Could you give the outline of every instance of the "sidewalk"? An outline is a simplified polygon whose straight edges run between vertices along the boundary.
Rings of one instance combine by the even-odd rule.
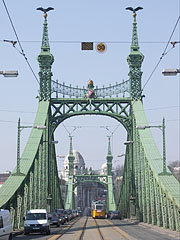
[[[138,223],[137,224],[150,229],[154,231],[158,232],[162,234],[165,234],[169,236],[173,237],[177,239],[180,239],[180,232],[175,231],[168,229],[164,229],[166,228],[160,227],[155,225],[142,222],[140,222],[136,220],[126,219],[122,219],[128,222],[134,223]]]

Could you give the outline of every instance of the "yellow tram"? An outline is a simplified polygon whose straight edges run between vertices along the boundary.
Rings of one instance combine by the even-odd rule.
[[[92,217],[95,218],[105,218],[106,214],[106,207],[104,202],[102,201],[93,201],[92,204],[91,208],[92,212]]]

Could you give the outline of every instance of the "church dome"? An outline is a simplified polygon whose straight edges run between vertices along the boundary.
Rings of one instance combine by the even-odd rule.
[[[101,168],[102,170],[107,169],[107,162],[106,162],[102,164]]]
[[[74,150],[73,151],[73,156],[75,157],[74,162],[75,169],[76,168],[83,168],[83,169],[85,168],[85,164],[84,160],[82,156],[78,151]],[[64,162],[64,168],[67,169],[66,167],[68,167],[69,162],[68,158],[69,154],[68,154],[65,159]]]
[[[106,162],[102,164],[101,169],[101,174],[106,174],[107,172],[107,162]]]

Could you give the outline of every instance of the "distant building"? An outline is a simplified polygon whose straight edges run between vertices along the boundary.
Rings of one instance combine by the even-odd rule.
[[[2,186],[10,175],[12,173],[9,171],[7,171],[3,173],[0,173],[0,188]]]
[[[61,190],[62,198],[65,205],[65,203],[67,192],[68,181],[69,175],[69,158],[68,160],[69,155],[68,153],[64,161],[64,166],[60,171]],[[74,150],[72,150],[74,158],[75,156],[74,163],[74,174],[81,174],[85,173],[85,164],[84,160],[82,156],[78,151]],[[78,186],[75,190],[75,202],[76,206],[79,206],[78,202],[80,202],[80,199],[76,196],[80,196],[82,191],[82,189]]]
[[[83,174],[85,171],[85,164],[84,160],[82,156],[78,151],[74,150],[73,151],[73,156],[75,157],[74,162],[74,174]],[[68,182],[69,172],[69,159],[68,161],[69,154],[68,154],[65,159],[64,162],[64,166],[62,170],[61,168],[60,176],[61,174],[61,178]]]
[[[90,207],[91,205],[92,200],[97,199],[105,199],[105,197],[104,186],[96,182],[85,182],[77,186],[74,192],[75,194],[75,207],[81,207],[79,208],[83,209],[86,207]],[[62,169],[60,171],[61,191],[63,202],[65,203],[67,192],[68,181],[69,175],[69,163],[68,156],[70,155],[67,155],[64,161],[64,165]],[[89,171],[85,166],[85,162],[82,156],[78,151],[74,150],[73,151],[73,156],[75,157],[74,162],[74,173],[75,175],[79,175],[90,174],[90,170],[93,174],[94,171],[90,168]],[[105,166],[105,169],[101,169],[100,172],[106,172],[107,166]]]

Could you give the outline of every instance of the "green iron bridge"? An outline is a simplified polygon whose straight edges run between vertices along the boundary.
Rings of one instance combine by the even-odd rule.
[[[17,165],[10,176],[0,190],[0,208],[9,209],[11,213],[13,222],[13,228],[17,229],[23,226],[23,218],[29,209],[40,208],[45,208],[49,211],[55,209],[64,207],[72,209],[74,206],[74,188],[82,182],[94,181],[99,182],[105,186],[107,190],[107,206],[109,210],[119,209],[123,214],[124,217],[134,219],[173,230],[180,231],[180,196],[179,191],[180,187],[178,182],[166,166],[165,147],[163,157],[160,155],[151,133],[150,129],[140,130],[136,126],[148,126],[143,106],[142,98],[141,75],[142,77],[141,67],[144,57],[140,50],[138,41],[136,17],[136,12],[133,12],[133,19],[132,40],[130,50],[127,60],[129,67],[129,79],[121,83],[112,86],[100,88],[95,88],[91,80],[86,88],[75,88],[61,84],[52,80],[52,73],[51,69],[54,59],[50,51],[50,47],[48,38],[47,17],[47,13],[44,13],[44,18],[43,33],[41,51],[38,56],[38,60],[40,68],[39,77],[40,81],[39,104],[36,117],[34,122],[34,126],[46,126],[43,128],[32,128],[27,144],[21,157],[18,145],[17,158]],[[122,187],[120,193],[118,206],[115,206],[113,193],[112,172],[112,157],[109,143],[109,148],[107,158],[107,175],[87,175],[83,176],[74,175],[74,157],[72,153],[72,138],[71,141],[69,159],[69,172],[68,191],[65,206],[63,204],[61,196],[55,150],[55,145],[51,144],[54,139],[54,133],[56,129],[64,120],[79,115],[95,115],[108,116],[115,119],[122,124],[127,132],[127,140],[125,160]],[[20,130],[20,120],[19,122],[19,132]]]

